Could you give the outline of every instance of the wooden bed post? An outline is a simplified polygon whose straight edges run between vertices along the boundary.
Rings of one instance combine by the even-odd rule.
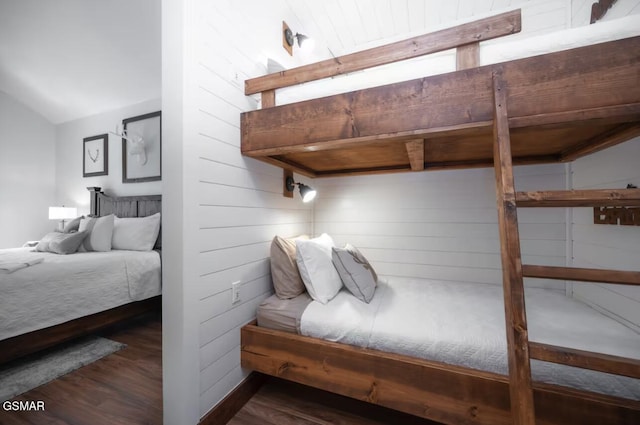
[[[501,247],[501,257],[503,273],[503,287],[508,353],[511,410],[514,425],[535,425],[535,420],[526,317],[522,267],[516,205],[516,196],[514,182],[507,108],[507,94],[501,71],[493,72],[494,120],[493,124],[494,146],[494,163],[496,179],[496,194]]]
[[[90,195],[90,215],[95,216],[99,215],[98,206],[98,194],[101,193],[101,187],[87,187],[87,190],[91,192]]]

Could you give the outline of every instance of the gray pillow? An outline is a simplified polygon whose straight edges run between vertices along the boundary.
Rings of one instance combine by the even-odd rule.
[[[377,275],[373,268],[359,250],[350,244],[346,244],[344,248],[332,248],[332,260],[345,287],[356,297],[362,301],[369,303],[374,295],[377,282]]]
[[[45,252],[50,252],[60,254],[70,254],[75,253],[80,245],[83,241],[86,235],[86,232],[63,233],[57,232],[46,234],[36,247],[36,251]]]
[[[81,216],[67,222],[64,226],[63,230],[61,231],[64,233],[70,233],[78,231],[81,219],[85,218],[83,217],[85,216]]]
[[[82,219],[79,226],[79,232],[86,231],[87,235],[80,251],[111,251],[112,246],[111,246],[114,223],[114,214],[101,217],[92,217]]]

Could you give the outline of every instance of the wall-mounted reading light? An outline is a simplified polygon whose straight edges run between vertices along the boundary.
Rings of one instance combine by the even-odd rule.
[[[297,40],[298,47],[302,48],[304,43],[305,51],[308,47],[313,50],[313,39],[303,34],[297,32],[294,34],[293,32],[283,20],[282,32],[283,30],[283,46],[287,52],[291,55],[293,55],[293,46]]]
[[[310,187],[302,183],[295,182],[292,176],[287,176],[285,182],[286,190],[290,192],[294,191],[296,185],[298,186],[303,202],[309,202],[315,198],[317,191]]]
[[[303,34],[297,33],[294,35],[290,28],[286,28],[284,31],[284,36],[286,41],[289,46],[293,46],[294,45],[294,41],[297,40],[298,46],[301,48],[305,40],[309,39],[309,37]]]

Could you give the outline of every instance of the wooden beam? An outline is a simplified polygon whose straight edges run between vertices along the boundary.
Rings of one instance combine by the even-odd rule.
[[[504,302],[508,352],[510,395],[513,424],[518,425],[535,425],[535,419],[531,373],[528,348],[528,338],[518,225],[511,150],[507,108],[507,89],[500,72],[493,74],[494,123],[493,127],[494,141],[494,161],[496,181],[496,192],[501,248]]]
[[[276,106],[276,94],[275,90],[266,90],[261,93],[261,108],[267,108]]]
[[[405,143],[406,148],[410,163],[411,169],[413,171],[423,171],[425,167],[424,164],[424,139],[417,139]]]
[[[303,175],[307,177],[316,178],[316,173],[304,167],[283,160],[279,158],[275,157],[264,156],[255,158],[256,159],[276,166],[285,169],[289,169],[299,174]]]
[[[594,153],[629,140],[640,135],[640,123],[628,123],[619,126],[585,142],[574,148],[572,148],[561,153],[561,159],[564,161],[572,161],[583,156]]]
[[[243,113],[242,126],[242,150],[244,155],[274,155],[273,149],[289,153],[291,149],[318,150],[327,144],[336,145],[344,141],[377,140],[393,137],[422,138],[462,126],[480,126],[492,120],[491,72],[501,66],[512,90],[509,95],[510,125],[531,126],[576,120],[603,120],[618,118],[622,121],[638,119],[640,115],[640,88],[637,84],[640,56],[634,54],[640,41],[640,36],[626,39],[583,47],[520,60],[409,81]]]
[[[640,206],[640,189],[598,189],[594,190],[568,190],[546,191],[516,192],[516,202],[518,207],[588,207],[611,206]]]
[[[540,360],[608,373],[636,378],[640,378],[640,360],[611,355],[604,354],[534,342],[529,342],[531,357]]]
[[[631,285],[640,285],[640,271],[627,271],[600,269],[550,266],[528,265],[523,265],[523,274],[525,277],[576,281],[609,283]]]
[[[478,42],[473,43],[457,47],[456,52],[456,70],[460,70],[472,68],[480,66],[480,47]]]
[[[576,108],[570,111],[541,113],[533,115],[514,117],[509,118],[510,129],[526,127],[535,127],[561,125],[568,123],[601,124],[621,122],[640,121],[640,103],[627,104],[581,109],[576,104]]]
[[[245,94],[250,95],[272,89],[276,89],[365,69],[455,48],[461,45],[487,40],[519,32],[521,28],[521,13],[519,9],[458,26],[415,37],[394,43],[287,70],[252,79],[245,80]]]

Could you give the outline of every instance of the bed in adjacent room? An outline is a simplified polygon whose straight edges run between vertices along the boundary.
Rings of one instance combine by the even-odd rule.
[[[27,354],[158,308],[161,291],[160,218],[161,196],[108,197],[97,188],[90,188],[92,217],[80,218],[77,223],[78,228],[65,232],[53,232],[45,236],[36,246],[0,250],[0,358],[2,362]]]

